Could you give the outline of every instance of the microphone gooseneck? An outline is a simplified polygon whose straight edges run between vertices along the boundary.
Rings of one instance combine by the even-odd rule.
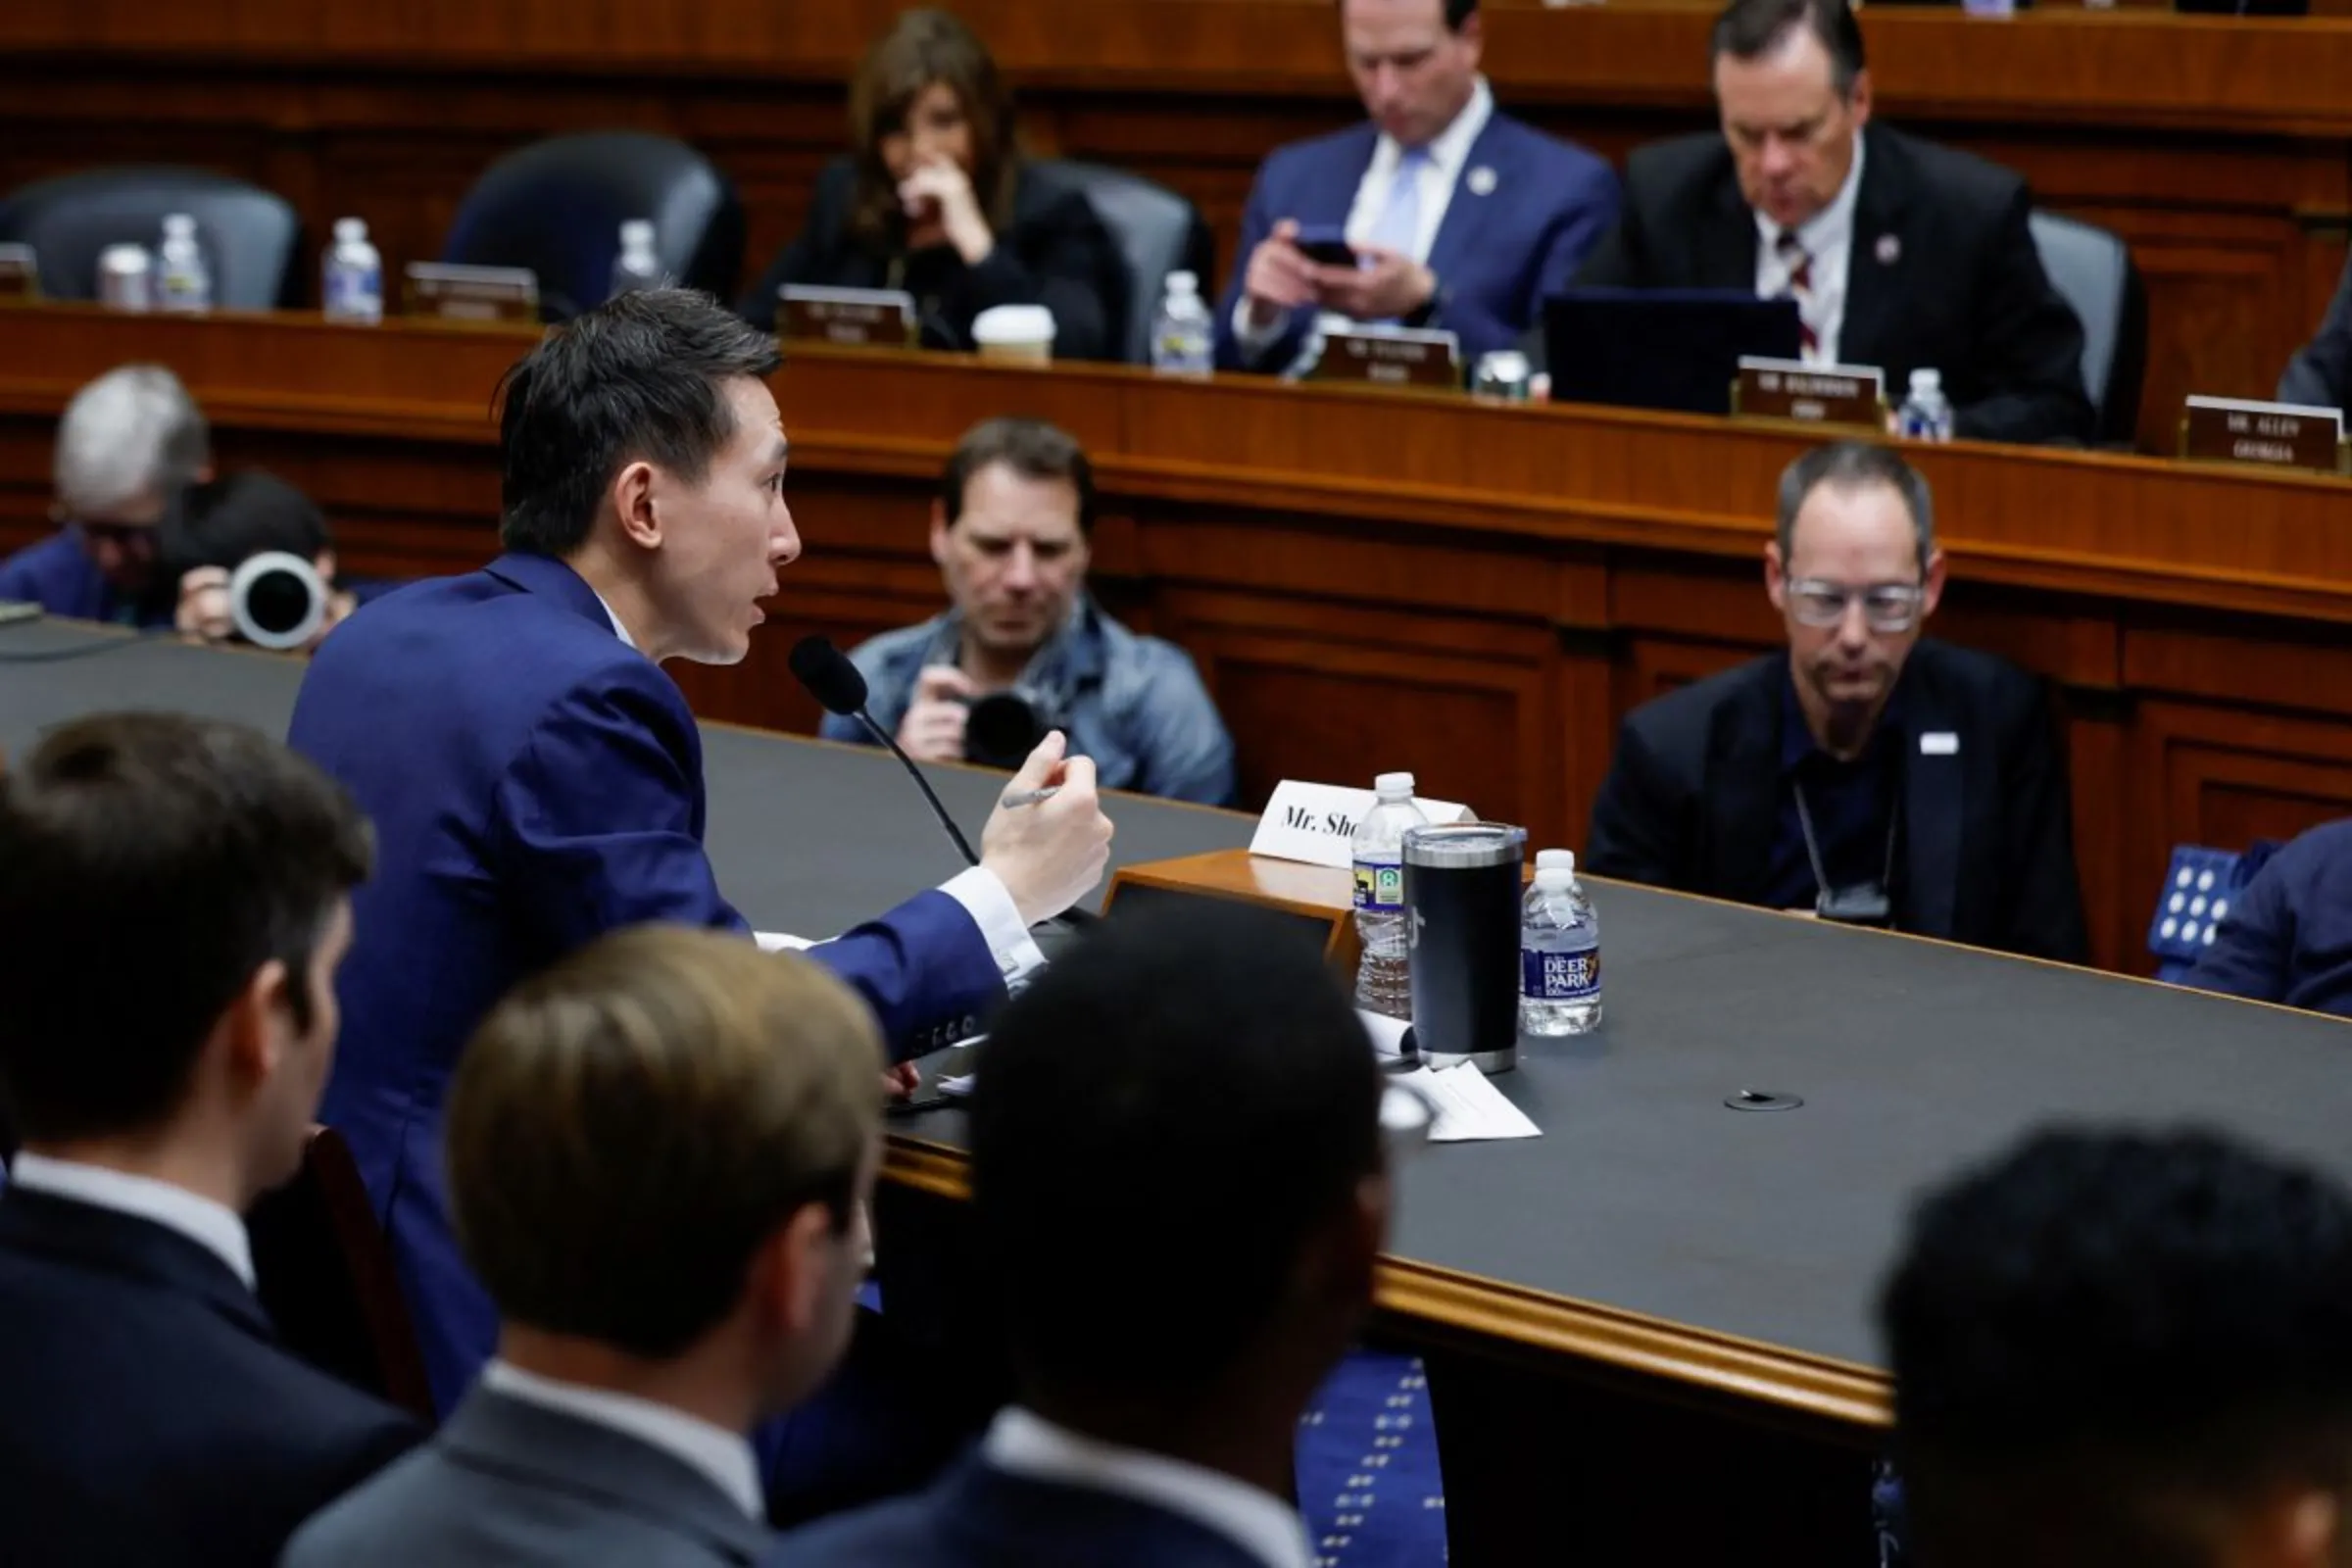
[[[977,867],[980,859],[918,767],[866,710],[868,687],[860,671],[822,634],[803,638],[788,657],[791,672],[829,713],[854,718],[877,741],[899,760],[923,795],[940,823],[967,863]]]

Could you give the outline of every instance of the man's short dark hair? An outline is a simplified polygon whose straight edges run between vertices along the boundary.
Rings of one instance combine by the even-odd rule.
[[[1479,11],[1479,0],[1444,0],[1443,18],[1449,31],[1458,33],[1469,18]],[[1343,9],[1347,0],[1337,0],[1337,4]]]
[[[972,427],[959,441],[943,471],[940,494],[947,524],[952,527],[961,515],[969,483],[979,472],[1001,464],[1021,477],[1035,481],[1066,480],[1076,492],[1081,532],[1091,535],[1095,519],[1096,492],[1092,466],[1076,437],[1042,419],[1006,416],[988,419]]]
[[[1081,1395],[1112,1390],[1181,1399],[1231,1367],[1278,1305],[1304,1245],[1354,1203],[1361,1180],[1381,1169],[1378,1072],[1363,1029],[1312,942],[1243,919],[1249,910],[1162,906],[1112,918],[1005,1008],[991,1033],[972,1106],[971,1145],[977,1234],[1000,1288],[1015,1362],[1036,1389]]]
[[[77,719],[51,732],[20,769],[0,775],[0,992],[8,998],[8,1019],[0,1031],[0,1075],[23,1138],[44,1142],[122,1134],[157,1127],[176,1108],[200,1050],[228,1004],[271,958],[284,962],[296,1022],[310,1027],[310,971],[316,947],[337,904],[369,873],[372,848],[367,823],[343,790],[288,748],[241,724],[164,713],[120,713]]]
[[[1710,62],[1727,54],[1742,62],[1755,60],[1779,47],[1793,30],[1801,27],[1811,31],[1822,44],[1832,63],[1832,85],[1841,98],[1850,95],[1854,82],[1867,65],[1861,30],[1847,0],[1730,0],[1715,22],[1710,36]]]
[[[1897,451],[1886,444],[1860,440],[1841,440],[1808,451],[1785,468],[1778,489],[1776,528],[1784,567],[1791,560],[1796,519],[1813,491],[1826,485],[1844,491],[1881,485],[1892,489],[1903,502],[1913,523],[1917,564],[1924,578],[1936,548],[1932,493],[1925,479]]]
[[[692,484],[702,481],[711,460],[735,434],[724,386],[738,377],[765,378],[782,365],[776,343],[699,291],[666,289],[628,293],[549,331],[534,349],[506,373],[499,390],[504,472],[502,539],[508,549],[566,557],[585,543],[607,488],[626,464],[649,460]]]
[[[215,480],[188,485],[175,495],[162,524],[162,552],[174,575],[199,566],[234,567],[257,554],[285,551],[311,563],[333,545],[322,512],[307,495],[263,470],[243,470]]]
[[[1879,1303],[1896,1384],[1897,1440],[1914,1541],[1923,1560],[1955,1567],[2124,1563],[2162,1568],[2207,1561],[2181,1521],[2228,1512],[2287,1485],[2352,1493],[2352,1200],[2329,1178],[2209,1132],[2046,1131],[1931,1195],[1915,1213],[1906,1249]]]

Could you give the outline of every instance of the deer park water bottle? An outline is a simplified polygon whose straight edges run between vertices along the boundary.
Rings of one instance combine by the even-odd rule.
[[[1523,902],[1521,929],[1522,992],[1519,1030],[1530,1037],[1556,1037],[1590,1033],[1602,1019],[1598,917],[1575,877],[1573,854],[1565,851],[1547,851],[1539,856],[1538,869]]]

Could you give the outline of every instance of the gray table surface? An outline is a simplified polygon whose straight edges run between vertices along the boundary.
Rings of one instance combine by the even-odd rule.
[[[1431,1147],[1406,1168],[1394,1251],[1402,1257],[1866,1366],[1881,1366],[1870,1303],[1916,1190],[2049,1117],[2199,1120],[2231,1128],[2352,1176],[2352,1037],[2342,1022],[2143,983],[1604,883],[1594,888],[1606,957],[1606,1023],[1593,1037],[1528,1045],[1520,1069],[1495,1080],[1545,1131],[1538,1141]],[[821,935],[954,872],[959,862],[887,757],[789,738],[708,728],[710,850],[728,895],[760,925]],[[104,708],[160,708],[237,717],[280,734],[301,670],[290,662],[153,643],[56,664],[0,663],[0,747],[21,757],[49,723]],[[1151,859],[1247,843],[1247,817],[1130,798],[1114,803],[1119,861]],[[933,781],[975,836],[1001,779],[935,767]],[[0,655],[84,641],[90,633],[62,625],[0,628]],[[1795,1093],[1805,1105],[1783,1113],[1734,1112],[1722,1102],[1744,1088]],[[939,1114],[898,1125],[945,1143],[960,1141],[959,1116]]]

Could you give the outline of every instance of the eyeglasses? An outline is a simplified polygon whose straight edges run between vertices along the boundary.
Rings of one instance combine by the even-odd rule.
[[[1891,583],[1853,587],[1816,579],[1791,580],[1787,587],[1788,601],[1799,624],[1825,628],[1842,623],[1851,603],[1860,600],[1866,624],[1875,632],[1895,633],[1909,630],[1919,619],[1925,598],[1922,585]]]

